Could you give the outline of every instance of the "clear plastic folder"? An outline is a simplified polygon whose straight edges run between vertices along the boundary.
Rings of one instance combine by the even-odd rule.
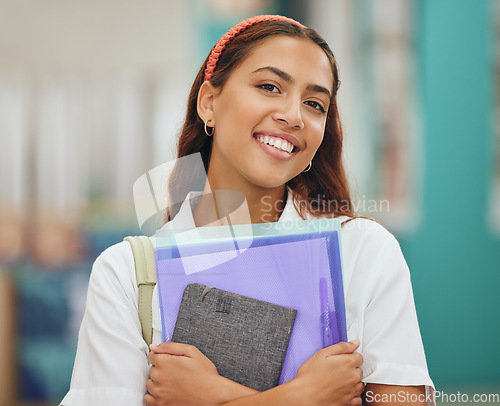
[[[291,335],[279,383],[283,383],[295,377],[298,368],[319,349],[340,341],[347,341],[339,225],[337,220],[314,220],[285,223],[268,223],[259,225],[211,227],[197,229],[197,239],[179,238],[180,230],[167,230],[156,242],[157,274],[164,342],[171,339],[184,290],[188,284],[196,283],[213,287],[297,310],[297,314]]]

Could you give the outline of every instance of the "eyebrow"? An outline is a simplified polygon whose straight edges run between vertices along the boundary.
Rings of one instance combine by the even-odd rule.
[[[269,71],[276,75],[284,80],[289,83],[293,83],[294,79],[287,73],[278,68],[271,66],[264,66],[266,67],[258,68],[251,73],[258,73],[264,71]],[[330,91],[326,88],[322,86],[315,84],[310,84],[307,86],[307,90],[323,93],[327,95],[331,100],[331,95]]]

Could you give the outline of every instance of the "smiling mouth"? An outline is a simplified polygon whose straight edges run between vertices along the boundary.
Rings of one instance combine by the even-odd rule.
[[[287,152],[287,153],[291,154],[299,150],[298,148],[285,140],[278,137],[274,137],[266,135],[266,136],[260,135],[255,137],[258,141],[262,143],[273,147],[281,151]]]

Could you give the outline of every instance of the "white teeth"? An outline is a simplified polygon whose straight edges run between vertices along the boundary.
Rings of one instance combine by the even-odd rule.
[[[264,136],[264,137],[260,136],[258,139],[261,143],[267,144],[274,147],[286,152],[291,153],[293,152],[294,146],[286,141],[281,139],[275,139],[268,136]]]

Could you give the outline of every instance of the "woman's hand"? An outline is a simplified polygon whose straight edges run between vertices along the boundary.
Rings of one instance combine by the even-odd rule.
[[[300,367],[294,380],[295,389],[303,402],[298,404],[310,405],[347,406],[355,406],[363,404],[360,396],[364,390],[364,385],[361,381],[362,377],[361,365],[363,361],[362,356],[354,351],[359,347],[359,341],[342,342],[323,349],[317,352]]]
[[[151,365],[150,372],[150,378],[146,385],[149,393],[144,397],[144,403],[148,406],[155,406],[174,405],[178,406],[189,405],[205,405],[209,406],[218,405],[230,400],[257,392],[220,376],[214,364],[202,353],[196,347],[185,344],[170,342],[166,342],[156,346],[151,346],[151,352],[147,358]]]
[[[327,406],[354,406],[361,405],[360,395],[364,389],[364,385],[361,381],[362,375],[360,368],[363,360],[361,355],[354,352],[359,346],[359,342],[341,343],[328,347],[317,352],[300,367],[295,378],[291,381],[263,393],[245,387],[220,376],[212,362],[193,346],[177,343],[168,342],[153,347],[148,359],[152,365],[150,372],[151,378],[147,383],[149,394],[145,396],[144,401],[147,406],[180,405],[218,405],[223,404],[234,405],[280,404]]]

